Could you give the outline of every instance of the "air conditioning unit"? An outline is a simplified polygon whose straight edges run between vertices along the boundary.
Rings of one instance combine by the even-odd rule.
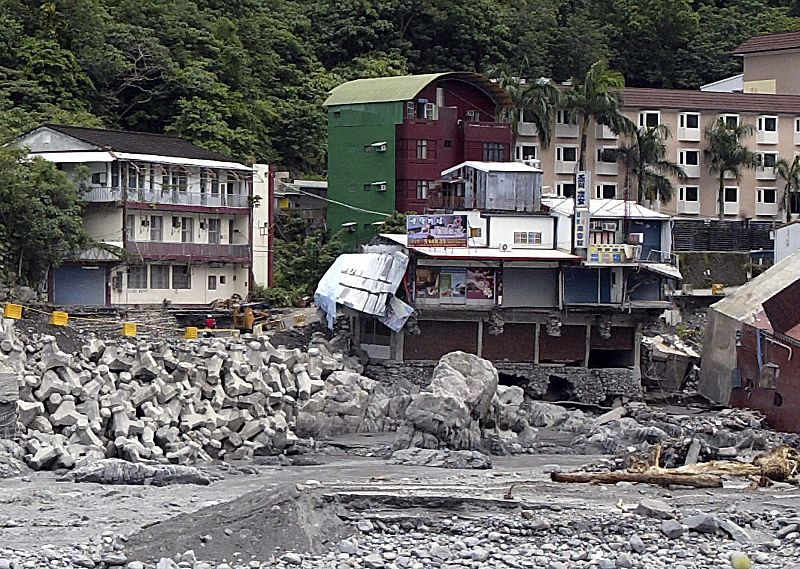
[[[199,228],[201,229],[205,229],[206,227],[206,220],[202,219],[199,222]]]
[[[512,243],[502,242],[498,244],[498,247],[499,251],[503,252],[507,252],[511,251],[512,247]]]
[[[141,226],[143,227],[147,227],[150,225],[150,221],[148,217],[142,217],[141,220]]]
[[[374,184],[376,191],[381,192],[386,192],[387,190],[387,184],[384,182],[380,182],[382,183],[378,183]]]
[[[615,231],[617,230],[617,226],[616,222],[602,222],[602,230],[607,231]]]
[[[387,142],[376,142],[370,146],[376,150],[376,152],[386,152],[387,150]]]
[[[178,217],[172,217],[172,227],[176,229],[177,229],[181,228],[182,222],[181,224],[181,219]]]
[[[468,121],[478,121],[480,116],[480,111],[476,109],[470,109],[465,112],[465,119]]]
[[[343,231],[344,230],[350,232],[355,232],[357,228],[357,223],[355,222],[347,222],[342,224]]]

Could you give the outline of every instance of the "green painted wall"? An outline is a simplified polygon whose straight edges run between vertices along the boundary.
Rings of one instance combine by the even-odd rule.
[[[328,199],[373,211],[391,213],[395,207],[395,160],[396,156],[395,127],[402,122],[403,102],[359,104],[332,107],[328,108]],[[327,212],[328,229],[332,233],[339,231],[343,223],[357,222],[357,230],[352,235],[352,241],[366,241],[376,233],[370,223],[383,220],[383,216],[358,212],[329,202]],[[374,189],[365,192],[365,185],[384,180],[388,186],[386,192],[379,192]],[[365,146],[384,141],[388,144],[385,152],[378,152],[373,149],[365,153]]]

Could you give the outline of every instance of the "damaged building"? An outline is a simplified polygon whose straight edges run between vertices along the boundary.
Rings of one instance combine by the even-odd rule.
[[[764,413],[770,426],[779,430],[800,432],[800,420],[797,414],[800,395],[796,380],[800,373],[800,367],[794,350],[800,350],[800,312],[797,301],[800,296],[800,252],[795,252],[748,283],[710,307],[704,345],[699,388],[700,392],[711,400],[722,404],[756,409]]]
[[[408,234],[381,234],[383,241],[408,257],[408,267],[392,301],[403,304],[387,311],[394,315],[406,305],[414,310],[411,318],[394,318],[395,330],[380,321],[386,315],[356,308],[345,300],[353,297],[352,268],[334,266],[325,278],[339,283],[338,289],[318,290],[318,304],[331,306],[335,294],[340,311],[350,317],[355,343],[375,359],[404,363],[405,369],[426,369],[445,354],[459,350],[490,359],[509,381],[525,384],[533,394],[548,400],[577,400],[596,404],[618,396],[637,396],[641,393],[639,355],[642,328],[670,306],[668,294],[680,277],[671,249],[669,216],[620,200],[587,198],[587,211],[580,210],[576,223],[572,199],[543,197],[541,191],[541,170],[525,164],[468,161],[442,172],[442,179],[430,196],[426,214],[408,215]],[[363,278],[357,292],[367,298],[371,282]],[[375,273],[373,282],[388,282]]]

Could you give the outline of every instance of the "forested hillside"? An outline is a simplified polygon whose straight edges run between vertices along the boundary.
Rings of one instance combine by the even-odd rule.
[[[499,64],[525,77],[550,76],[560,81],[581,73],[599,57],[607,57],[611,67],[623,72],[630,86],[693,87],[738,72],[739,62],[728,54],[737,43],[752,35],[800,28],[800,1],[773,0],[337,0],[0,0],[0,142],[44,121],[174,133],[206,147],[243,158],[274,162],[297,173],[323,173],[325,165],[325,116],[320,104],[328,90],[342,81],[358,77],[451,70],[484,71]]]

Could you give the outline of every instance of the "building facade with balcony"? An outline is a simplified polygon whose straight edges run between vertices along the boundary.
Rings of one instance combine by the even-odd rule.
[[[583,397],[597,404],[607,396],[627,395],[640,389],[639,352],[642,326],[671,306],[669,294],[681,277],[671,250],[669,217],[636,204],[604,199],[590,200],[590,237],[584,247],[574,247],[572,199],[541,198],[542,171],[526,165],[466,162],[440,173],[446,190],[459,198],[452,209],[433,199],[416,225],[466,228],[465,244],[427,245],[410,229],[408,235],[380,235],[389,244],[398,247],[409,258],[406,277],[396,296],[416,310],[415,329],[391,330],[373,315],[351,311],[356,343],[375,358],[432,363],[450,351],[461,350],[490,359],[502,373],[527,378],[543,396],[552,389],[552,396]],[[616,377],[614,386],[606,379]]]
[[[373,236],[377,227],[390,212],[423,212],[429,193],[440,177],[440,172],[466,160],[509,161],[513,159],[511,126],[499,120],[500,111],[511,104],[508,95],[494,83],[479,75],[471,73],[438,73],[434,74],[354,80],[336,87],[324,103],[328,114],[328,227],[333,233],[343,228],[353,232],[355,239],[364,240]]]
[[[671,134],[666,141],[667,159],[682,166],[687,175],[687,180],[673,180],[676,192],[669,204],[659,206],[661,211],[685,219],[717,218],[718,214],[718,179],[709,172],[703,156],[705,128],[721,118],[732,124],[750,124],[756,131],[742,142],[761,156],[762,167],[752,170],[743,170],[740,179],[727,178],[724,188],[724,218],[728,220],[748,220],[768,222],[787,219],[782,207],[784,184],[775,176],[774,165],[780,157],[791,161],[800,151],[800,83],[796,79],[800,73],[800,61],[796,56],[800,43],[800,31],[753,38],[738,47],[733,54],[744,59],[744,75],[708,85],[697,91],[689,90],[626,88],[622,94],[623,113],[639,127],[665,125]],[[519,125],[514,157],[540,160],[546,193],[569,197],[573,194],[579,139],[574,119],[563,111],[557,111],[551,145],[546,149],[542,148],[532,124],[523,122]],[[624,165],[604,160],[603,148],[614,148],[623,142],[608,127],[592,123],[589,135],[585,169],[592,173],[594,198],[626,199]],[[790,215],[796,217],[800,212],[800,199],[794,197],[790,204]],[[632,186],[628,198],[635,200],[635,181],[630,177]]]
[[[237,294],[245,298],[253,282],[269,282],[268,262],[263,251],[259,251],[259,276],[253,273],[253,195],[259,195],[259,217],[269,218],[269,170],[263,167],[254,185],[254,169],[221,154],[204,150],[178,138],[151,134],[46,124],[20,137],[16,143],[29,149],[30,154],[53,162],[85,186],[84,226],[94,245],[77,259],[67,262],[53,271],[49,281],[50,301],[64,305],[153,305],[167,302],[177,305],[205,304]]]

